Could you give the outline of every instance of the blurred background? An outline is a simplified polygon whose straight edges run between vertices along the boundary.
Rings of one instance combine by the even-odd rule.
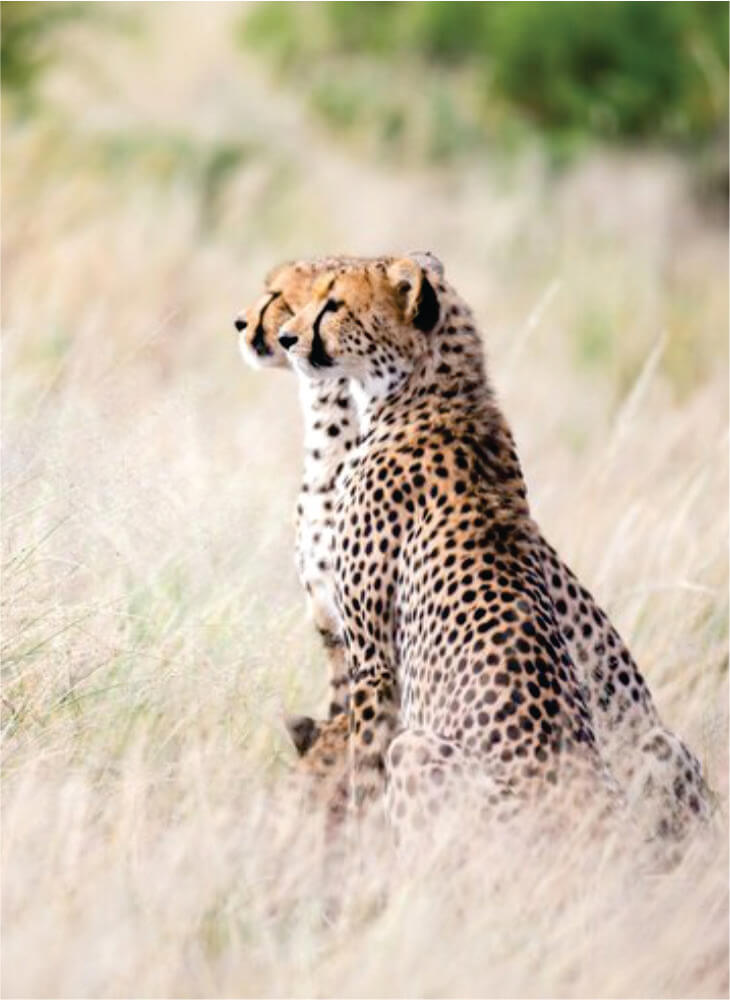
[[[720,995],[727,990],[727,866],[723,845],[674,882],[571,896],[556,918],[555,883],[528,884],[538,912],[523,917],[525,880],[488,907],[489,887],[451,912],[438,894],[407,897],[423,920],[405,926],[391,905],[367,924],[378,957],[363,971],[359,938],[333,937],[296,902],[304,893],[300,870],[262,843],[251,810],[291,757],[280,721],[284,711],[321,711],[326,677],[293,570],[292,516],[300,467],[300,422],[294,381],[286,372],[252,373],[238,359],[232,321],[279,260],[321,254],[434,250],[480,322],[492,378],[516,435],[536,516],[547,535],[608,610],[637,656],[666,720],[693,744],[718,795],[718,828],[726,831],[727,695],[728,6],[724,3],[2,3],[3,517],[4,993],[29,996],[176,995]],[[507,948],[498,917],[513,905],[525,936]],[[263,905],[264,871],[281,887],[280,918]],[[588,931],[608,927],[604,951]],[[640,950],[652,925],[655,951]]]

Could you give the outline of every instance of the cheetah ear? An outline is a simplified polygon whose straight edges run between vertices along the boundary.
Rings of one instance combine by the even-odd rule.
[[[408,259],[412,260],[423,269],[433,271],[439,279],[444,277],[444,266],[441,260],[434,254],[430,251],[414,251],[407,254]]]
[[[292,261],[285,261],[271,268],[264,277],[264,288],[269,289],[274,282],[281,273],[294,267],[296,262]]]
[[[304,756],[311,748],[315,740],[318,733],[318,729],[314,719],[306,716],[292,716],[285,719],[285,725],[289,735],[299,756]]]
[[[424,332],[431,331],[439,320],[440,308],[436,293],[425,272],[426,267],[432,268],[437,275],[443,272],[439,261],[427,254],[414,254],[394,262],[388,269],[388,278],[394,290],[397,303],[406,321]]]

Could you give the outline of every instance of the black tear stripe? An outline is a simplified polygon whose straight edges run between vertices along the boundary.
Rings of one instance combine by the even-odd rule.
[[[424,275],[422,281],[418,303],[417,310],[413,320],[413,325],[424,332],[428,332],[434,328],[439,319],[440,313],[440,308],[438,299],[432,285]]]
[[[312,345],[310,350],[309,359],[310,364],[315,368],[331,367],[335,362],[327,352],[324,346],[320,332],[320,325],[324,315],[328,312],[336,312],[344,303],[341,301],[336,301],[329,298],[320,311],[315,320],[313,326],[313,332]]]
[[[252,348],[258,356],[262,357],[269,356],[273,353],[265,343],[264,336],[263,320],[267,310],[274,301],[281,296],[281,292],[273,292],[270,299],[263,308],[260,313],[254,336],[251,342]]]

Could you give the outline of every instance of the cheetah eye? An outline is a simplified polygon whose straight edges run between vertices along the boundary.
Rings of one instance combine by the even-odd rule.
[[[345,303],[341,300],[336,300],[329,298],[326,303],[324,311],[329,312],[337,312]]]
[[[395,290],[397,303],[404,307],[406,304],[408,299],[408,295],[412,287],[411,282],[407,280],[402,280],[397,283]]]

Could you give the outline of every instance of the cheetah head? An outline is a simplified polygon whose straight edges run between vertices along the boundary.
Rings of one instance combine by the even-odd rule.
[[[308,377],[350,377],[378,395],[388,391],[419,364],[420,359],[430,352],[429,336],[438,325],[441,315],[438,293],[443,270],[439,261],[430,254],[415,254],[400,258],[382,258],[344,263],[323,273],[314,281],[311,299],[298,313],[284,323],[279,332],[279,343],[287,352],[294,366]]]
[[[239,335],[239,349],[244,360],[254,368],[289,367],[288,357],[278,340],[280,327],[310,300],[316,280],[325,272],[346,262],[356,260],[350,257],[328,257],[290,262],[279,265],[269,272],[265,280],[265,291],[254,303],[240,312],[234,321],[234,325]]]

